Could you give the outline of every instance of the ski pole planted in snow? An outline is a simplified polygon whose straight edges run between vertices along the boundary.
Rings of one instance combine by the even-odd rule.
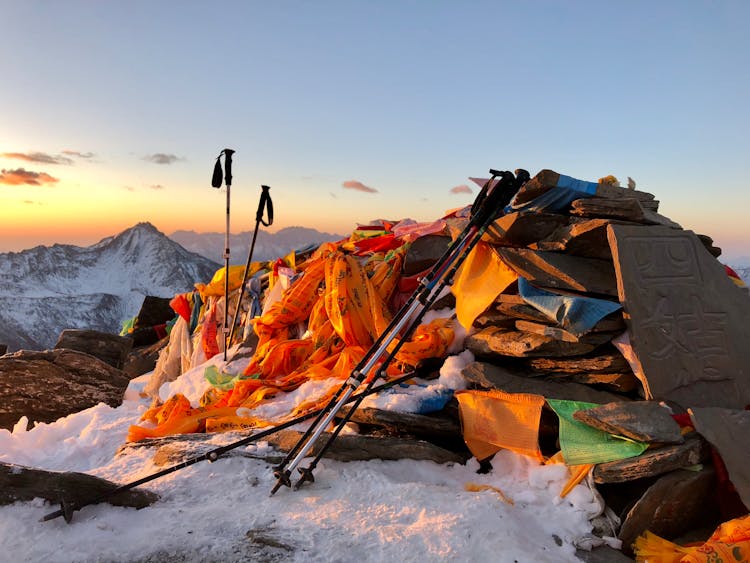
[[[229,283],[229,270],[230,248],[229,240],[230,232],[230,194],[232,179],[232,156],[235,151],[231,149],[226,148],[218,155],[214,168],[212,180],[212,186],[219,189],[222,185],[222,177],[221,156],[224,155],[225,159],[225,167],[224,182],[227,188],[226,197],[226,223],[225,246],[223,257],[225,264],[224,318],[222,334],[223,348],[223,360],[227,361],[227,342],[229,330],[228,325],[228,305]]]
[[[212,462],[216,461],[224,454],[234,449],[257,441],[317,416],[320,411],[315,410],[286,421],[267,429],[229,444],[225,445],[184,461],[178,464],[113,489],[98,497],[85,502],[74,502],[63,500],[61,504],[61,508],[42,517],[39,522],[52,520],[62,516],[67,523],[71,523],[74,512],[79,510],[86,506],[97,504],[105,501],[117,495],[154,480],[205,460]],[[367,395],[371,395],[400,384],[419,376],[419,372],[426,368],[419,367],[416,371],[407,373],[397,378],[367,391]],[[360,394],[350,398],[350,401],[359,400]]]
[[[273,224],[273,206],[269,191],[270,187],[265,185],[261,185],[262,190],[256,215],[256,221],[248,257],[244,273],[239,296],[233,317],[228,339],[228,344],[231,344],[233,338],[243,296],[244,296],[245,288],[250,268],[260,223],[267,227]],[[263,220],[265,210],[267,220]]]
[[[299,467],[302,461],[343,406],[350,401],[353,393],[369,377],[369,384],[358,397],[365,395],[377,379],[384,377],[386,369],[402,346],[416,329],[425,313],[436,300],[441,290],[452,282],[453,277],[470,252],[479,241],[487,228],[502,211],[522,184],[528,179],[528,173],[522,170],[516,170],[517,178],[509,171],[490,170],[491,178],[486,182],[472,206],[470,221],[426,276],[420,280],[419,286],[352,371],[349,377],[321,411],[317,418],[274,471],[277,482],[271,492],[272,496],[282,485],[291,486],[291,472],[297,468],[302,476],[295,486],[295,490],[306,481],[314,481],[313,471],[323,454],[334,441],[362,400],[357,399],[347,415],[342,418],[308,467]],[[395,346],[389,351],[390,343],[397,339]],[[382,359],[377,373],[371,373]]]

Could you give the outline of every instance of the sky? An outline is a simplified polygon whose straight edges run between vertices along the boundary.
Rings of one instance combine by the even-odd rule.
[[[224,147],[235,149],[231,195],[231,232],[252,231],[262,183],[270,186],[276,215],[272,231],[293,225],[340,233],[376,218],[431,220],[472,201],[478,190],[467,178],[486,175],[488,169],[548,169],[593,182],[609,173],[657,196],[661,212],[688,229],[711,236],[727,257],[749,255],[748,119],[750,37],[746,32],[750,4],[743,1],[539,1],[535,2],[359,1],[201,2],[0,0],[3,26],[0,35],[0,253],[56,242],[87,245],[146,220],[168,234],[178,229],[224,232],[226,191],[210,187],[214,161]]]
[[[583,481],[562,500],[559,496],[570,475],[564,464],[540,465],[538,461],[502,449],[492,460],[493,471],[478,475],[479,464],[473,457],[465,465],[414,460],[339,462],[323,457],[315,472],[316,481],[296,491],[284,487],[272,497],[268,495],[275,482],[272,463],[263,459],[280,454],[266,442],[260,441],[233,450],[252,457],[223,457],[213,463],[199,462],[141,486],[160,495],[158,502],[140,510],[100,504],[75,512],[69,525],[61,518],[39,523],[40,518],[60,508],[39,499],[0,507],[0,549],[9,560],[54,562],[87,561],[288,561],[301,562],[358,561],[362,562],[401,561],[513,562],[530,560],[553,563],[577,560],[574,547],[600,541],[592,536],[591,519],[604,511],[603,499]],[[124,455],[116,455],[129,429],[148,408],[150,400],[138,397],[151,373],[130,381],[123,404],[116,408],[101,404],[50,423],[29,424],[24,416],[11,432],[0,428],[0,461],[54,471],[83,471],[124,485],[164,469],[152,463],[155,448],[129,448]],[[196,405],[206,385],[202,364],[161,388],[165,393],[184,392]],[[287,414],[293,405],[321,393],[320,382],[309,382],[290,393],[280,393],[265,406]],[[470,351],[446,360],[439,379],[431,381],[429,387],[466,385],[459,371],[472,359]],[[419,393],[410,388],[366,398],[379,408],[417,406]],[[239,440],[237,435],[220,433],[206,440],[208,450]],[[217,356],[208,362],[231,371]],[[478,486],[476,491],[467,490],[467,485]]]

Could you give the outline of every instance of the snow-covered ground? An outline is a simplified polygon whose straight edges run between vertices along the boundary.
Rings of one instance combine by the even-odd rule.
[[[491,473],[477,474],[478,464],[473,458],[466,464],[439,465],[432,462],[405,460],[343,463],[325,459],[318,465],[314,482],[295,492],[284,487],[272,497],[268,495],[275,482],[269,462],[245,457],[223,457],[213,463],[200,462],[144,485],[161,496],[159,502],[140,510],[100,504],[77,511],[70,525],[61,518],[42,523],[38,519],[59,507],[38,499],[0,508],[0,559],[11,561],[67,562],[184,561],[452,561],[545,562],[576,561],[574,542],[592,532],[589,518],[602,508],[588,486],[580,484],[563,500],[558,496],[569,475],[563,465],[544,465],[504,450],[495,456]],[[102,404],[47,424],[38,424],[27,431],[23,418],[12,432],[0,430],[0,461],[48,469],[86,472],[120,483],[131,482],[161,469],[151,462],[153,450],[138,448],[116,458],[115,451],[124,443],[129,425],[136,423],[148,404],[137,395],[149,376],[133,380],[122,405],[116,409]],[[409,394],[435,393],[435,386],[461,386],[460,369],[471,359],[469,351],[448,359],[437,381],[372,400],[381,407],[398,403],[401,410],[410,403]],[[203,366],[183,375],[162,393],[183,391],[194,398],[201,386]],[[303,387],[274,401],[279,413],[321,388]],[[509,504],[493,489],[470,493],[466,484],[494,486],[513,502]],[[245,446],[248,452],[271,454],[269,444],[262,442]],[[227,443],[227,434],[211,438],[216,447]]]

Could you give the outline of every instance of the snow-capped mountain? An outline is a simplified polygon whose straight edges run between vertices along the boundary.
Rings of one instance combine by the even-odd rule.
[[[8,344],[8,350],[52,348],[61,331],[67,328],[81,328],[119,333],[122,321],[137,314],[145,295],[168,297],[192,289],[195,282],[207,282],[220,265],[185,249],[148,223],[141,223],[115,236],[106,238],[89,247],[56,244],[50,247],[40,246],[25,251],[0,254],[0,344]]]
[[[260,229],[257,236],[253,254],[253,261],[271,260],[286,255],[291,251],[300,249],[312,244],[318,245],[324,242],[341,240],[345,235],[333,234],[319,231],[315,229],[302,227],[289,227],[272,234]],[[197,233],[193,231],[179,230],[168,236],[185,248],[212,260],[223,261],[223,255],[225,240],[225,233]],[[253,230],[230,235],[230,263],[235,264],[245,264],[248,256],[253,234]]]

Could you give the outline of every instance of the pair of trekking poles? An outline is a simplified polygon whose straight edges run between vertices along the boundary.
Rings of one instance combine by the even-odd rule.
[[[411,372],[375,387],[376,380],[385,378],[386,370],[402,346],[416,330],[427,311],[438,298],[443,288],[452,283],[453,277],[470,252],[481,239],[487,228],[504,209],[518,190],[529,178],[528,172],[519,169],[514,173],[490,169],[491,178],[486,182],[472,205],[469,222],[427,274],[420,281],[418,287],[355,367],[347,379],[323,408],[289,420],[274,427],[210,451],[138,480],[118,487],[90,502],[74,503],[63,501],[60,509],[43,517],[40,521],[47,521],[61,516],[70,523],[74,512],[86,506],[98,503],[131,489],[204,460],[215,461],[225,453],[315,417],[313,422],[279,465],[274,468],[274,475],[277,481],[270,494],[275,494],[282,485],[292,487],[291,476],[296,468],[302,476],[294,485],[295,490],[306,482],[314,482],[314,470],[325,453],[338,436],[364,398],[413,378],[416,372]],[[337,416],[343,407],[351,402],[355,404],[341,417],[326,441],[306,467],[300,467],[303,460],[329,425]],[[355,395],[355,391],[367,380],[367,384],[364,390]]]

